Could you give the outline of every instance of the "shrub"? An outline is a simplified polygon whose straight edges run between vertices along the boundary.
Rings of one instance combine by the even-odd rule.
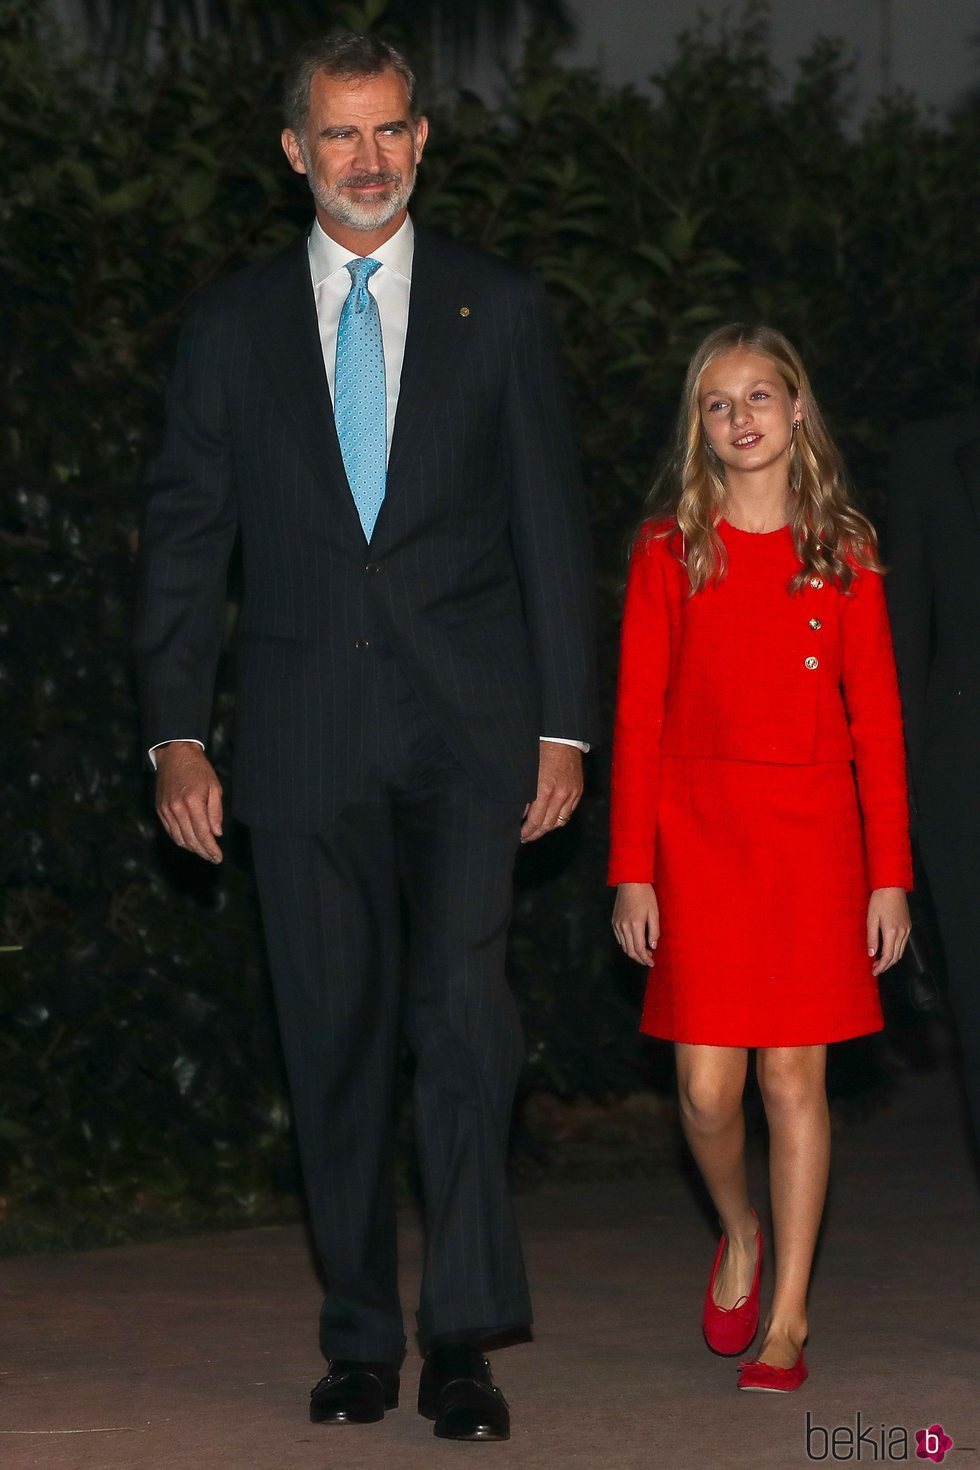
[[[149,1197],[244,1205],[293,1179],[284,1094],[244,838],[234,834],[218,874],[166,845],[145,796],[128,654],[130,576],[141,467],[157,434],[174,328],[191,293],[226,269],[281,246],[309,217],[308,197],[279,158],[276,69],[216,44],[191,46],[105,81],[67,54],[27,0],[4,0],[0,28],[4,164],[0,288],[6,331],[1,364],[8,408],[2,441],[2,738],[4,941],[23,949],[0,955],[0,1168],[15,1201],[119,1209]],[[972,173],[980,129],[975,105],[940,123],[903,97],[886,101],[858,128],[846,115],[847,67],[838,47],[823,42],[804,59],[788,92],[772,73],[760,20],[689,32],[647,96],[562,67],[533,46],[497,108],[465,95],[439,108],[417,209],[433,225],[530,265],[547,281],[567,356],[598,548],[604,704],[611,702],[623,552],[667,430],[684,361],[707,326],[740,315],[768,317],[800,344],[850,460],[872,501],[881,493],[883,451],[895,423],[943,409],[971,391],[961,331],[973,264]],[[521,857],[511,964],[529,1036],[528,1086],[571,1097],[631,1090],[663,1060],[635,1042],[641,976],[614,957],[603,884],[606,750],[589,757],[591,796],[571,829]],[[226,773],[231,689],[222,669],[211,752]]]

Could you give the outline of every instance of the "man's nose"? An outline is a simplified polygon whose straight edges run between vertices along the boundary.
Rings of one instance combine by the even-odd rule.
[[[361,139],[356,158],[357,166],[366,173],[376,173],[382,171],[383,165],[380,146],[376,138],[370,136]]]

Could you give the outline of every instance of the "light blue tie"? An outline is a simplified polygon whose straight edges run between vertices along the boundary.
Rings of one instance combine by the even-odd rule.
[[[368,280],[380,267],[380,261],[361,257],[346,264],[352,283],[340,316],[337,343],[334,402],[335,422],[347,477],[366,538],[370,540],[385,493],[387,445],[387,398],[381,322],[378,304],[368,288]]]

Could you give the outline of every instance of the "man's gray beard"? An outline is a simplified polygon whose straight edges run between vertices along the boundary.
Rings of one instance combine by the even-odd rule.
[[[340,188],[326,189],[315,179],[311,161],[303,149],[303,160],[312,194],[317,204],[334,221],[348,228],[366,232],[382,228],[407,207],[415,186],[417,170],[413,165],[410,177],[391,185],[393,192],[387,199],[368,204],[346,199]]]

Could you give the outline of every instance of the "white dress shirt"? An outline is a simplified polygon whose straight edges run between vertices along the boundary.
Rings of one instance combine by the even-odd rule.
[[[411,218],[407,215],[404,223],[390,238],[372,252],[371,258],[380,262],[380,267],[371,277],[369,289],[378,306],[381,322],[386,382],[386,414],[387,448],[389,455],[398,402],[408,323],[415,234]],[[356,257],[323,230],[318,220],[314,220],[307,245],[324,364],[331,404],[334,400],[337,340],[340,316],[352,284],[346,265]],[[590,746],[577,740],[545,736],[540,739],[572,746],[586,753]],[[156,770],[155,751],[171,741],[161,741],[148,752],[151,763]],[[172,740],[186,740],[190,737],[172,737]],[[203,748],[201,741],[191,740]]]
[[[387,447],[389,454],[398,401],[408,321],[414,247],[414,226],[407,215],[404,223],[393,236],[372,252],[371,259],[381,262],[381,268],[372,275],[368,288],[378,305],[382,331],[387,403],[386,408]],[[336,352],[340,314],[351,289],[351,276],[345,266],[356,257],[326,234],[316,219],[310,234],[308,247],[323,359],[331,401],[335,398]]]

